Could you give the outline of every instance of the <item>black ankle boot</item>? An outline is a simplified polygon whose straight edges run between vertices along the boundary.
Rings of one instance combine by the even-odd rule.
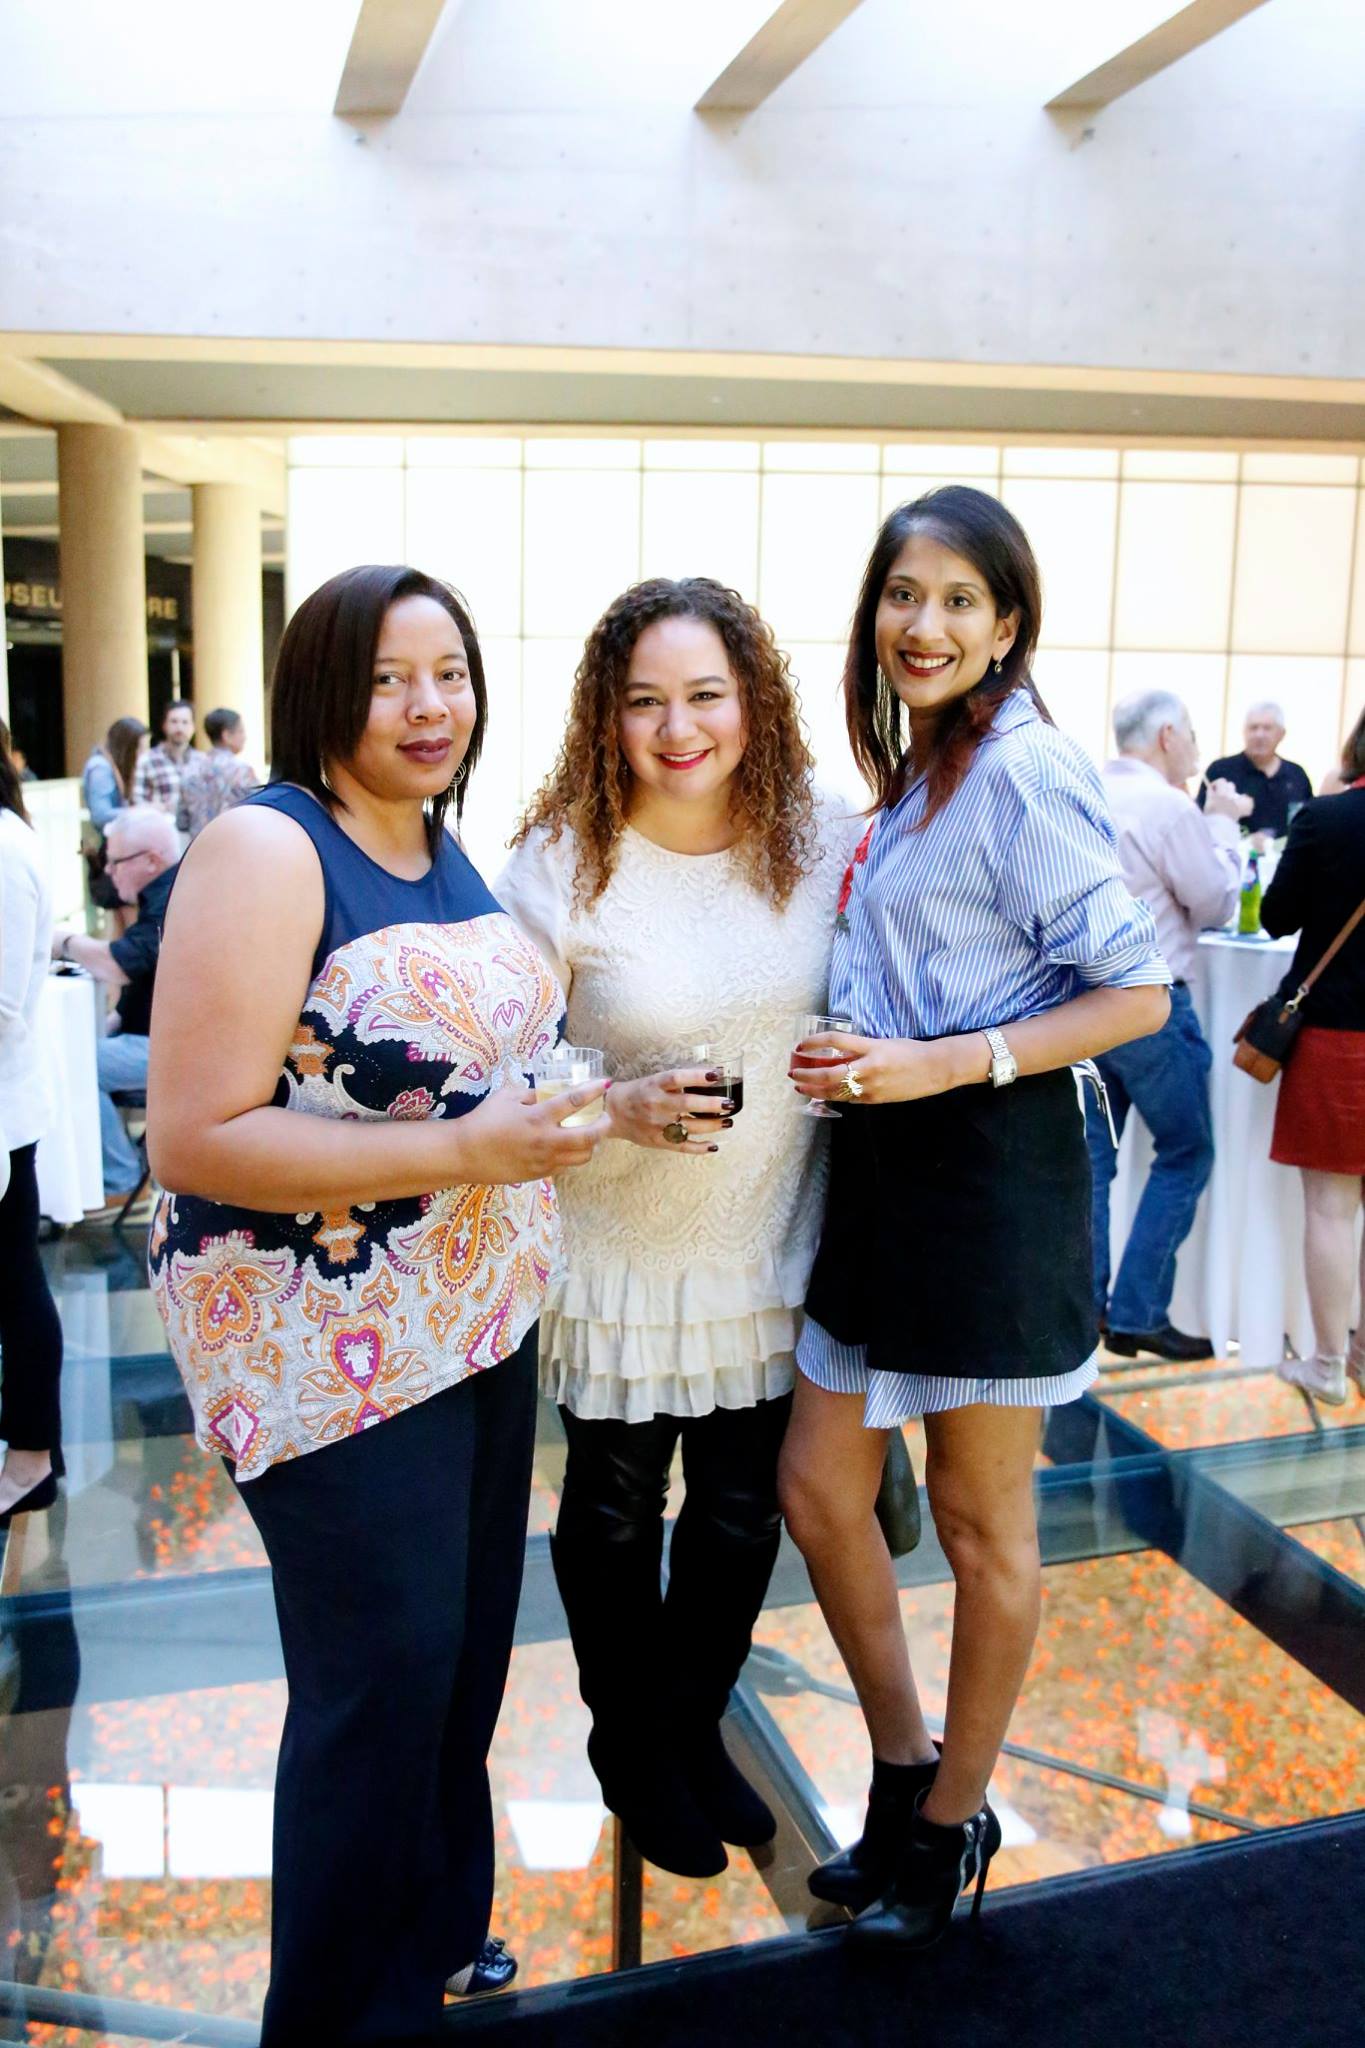
[[[863,1834],[853,1845],[814,1868],[807,1880],[813,1896],[860,1913],[885,1895],[893,1879],[898,1843],[908,1828],[917,1797],[931,1785],[938,1769],[938,1759],[911,1765],[894,1765],[875,1758]]]
[[[725,1843],[751,1848],[771,1842],[776,1833],[776,1820],[770,1808],[739,1770],[727,1752],[719,1726],[712,1726],[682,1739],[681,1754],[684,1770],[698,1808]]]
[[[978,1916],[988,1868],[1002,1841],[999,1820],[987,1804],[964,1823],[944,1826],[926,1820],[921,1810],[926,1793],[916,1798],[908,1832],[899,1844],[891,1887],[884,1901],[856,1918],[849,1931],[850,1938],[862,1943],[913,1951],[930,1947],[946,1933],[959,1897],[974,1884],[972,1918]]]

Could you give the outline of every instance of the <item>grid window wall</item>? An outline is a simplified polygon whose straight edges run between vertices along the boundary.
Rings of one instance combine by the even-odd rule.
[[[775,438],[453,434],[300,436],[291,441],[287,579],[291,606],[328,575],[359,560],[408,560],[454,582],[468,599],[483,639],[492,713],[483,764],[467,805],[467,838],[478,861],[494,868],[520,809],[553,760],[583,638],[610,599],[640,576],[712,574],[758,604],[790,658],[825,785],[861,797],[844,734],[838,686],[852,607],[867,549],[884,512],[936,485],[957,480],[996,493],[1024,523],[1041,561],[1047,605],[1036,680],[1057,722],[1101,760],[1114,701],[1142,687],[1170,687],[1189,703],[1205,757],[1237,749],[1245,707],[1266,696],[1285,704],[1289,753],[1320,780],[1365,697],[1365,548],[1362,459],[1353,453]]]

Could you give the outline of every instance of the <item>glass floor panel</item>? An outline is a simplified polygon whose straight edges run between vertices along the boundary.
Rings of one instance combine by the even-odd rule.
[[[223,1467],[198,1452],[134,1246],[84,1227],[47,1248],[68,1345],[63,1390],[70,1474],[56,1510],[16,1520],[0,1559],[0,1888],[11,1974],[41,2002],[26,2017],[0,1982],[0,2041],[135,2042],[138,2005],[178,2008],[207,2041],[240,2042],[257,2016],[268,1970],[270,1803],[285,1698],[264,1556]],[[991,1883],[1007,1887],[1365,1805],[1365,1405],[1328,1410],[1233,1358],[1194,1367],[1109,1359],[1089,1400],[1055,1415],[1037,1477],[1046,1600],[1038,1644],[992,1789],[1006,1837]],[[703,1884],[644,1870],[637,1953],[648,1962],[768,1938],[829,1918],[804,1887],[811,1862],[860,1830],[868,1773],[867,1735],[798,1555],[785,1544],[728,1726],[732,1749],[779,1812],[778,1844]],[[496,1926],[520,1956],[522,1987],[596,1974],[612,1967],[616,1840],[583,1748],[588,1727],[546,1549],[563,1479],[564,1435],[553,1407],[541,1404],[524,1594],[507,1697],[491,1760],[498,1856]],[[904,1623],[929,1716],[942,1714],[954,1593],[927,1514],[924,1544],[898,1567]],[[905,1438],[922,1481],[924,1430],[910,1424]],[[113,2001],[106,2029],[81,1999]]]

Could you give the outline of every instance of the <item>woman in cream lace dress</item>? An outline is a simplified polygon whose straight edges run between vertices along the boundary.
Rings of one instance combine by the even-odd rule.
[[[724,1841],[754,1846],[773,1834],[772,1813],[729,1762],[718,1730],[776,1559],[780,1525],[775,1470],[790,1403],[800,1306],[815,1250],[824,1169],[821,1124],[800,1114],[786,1077],[800,1013],[822,1009],[839,886],[859,822],[815,795],[786,662],[753,608],[712,581],[642,583],[616,600],[591,634],[578,672],[562,755],[525,819],[496,894],[557,970],[568,998],[568,1040],[605,1050],[614,1136],[562,1193],[567,1273],[549,1295],[541,1325],[541,1387],[560,1404],[569,1450],[553,1554],[593,1728],[588,1750],[606,1799],[649,1859],[683,1875],[708,1875],[725,1867]],[[717,1127],[716,1100],[688,1092],[708,1075],[687,1053],[700,1044],[745,1057],[743,1109]],[[667,1597],[660,1590],[665,1494],[679,1441],[687,1493],[672,1536]]]

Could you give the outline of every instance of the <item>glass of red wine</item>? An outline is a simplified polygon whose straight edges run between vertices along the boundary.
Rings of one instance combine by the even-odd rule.
[[[716,1098],[717,1106],[714,1112],[691,1112],[694,1121],[701,1123],[737,1117],[744,1107],[744,1061],[742,1052],[722,1052],[709,1044],[703,1043],[689,1048],[685,1064],[706,1069],[718,1078],[691,1084],[686,1091],[689,1095]],[[728,1103],[730,1108],[721,1108],[721,1103]]]
[[[790,1060],[793,1071],[817,1070],[845,1064],[849,1056],[837,1048],[809,1046],[808,1041],[831,1032],[849,1032],[853,1029],[851,1020],[846,1017],[807,1013],[798,1020],[797,1044]],[[812,1099],[806,1101],[801,1114],[822,1119],[838,1119],[842,1113],[827,1103]]]

